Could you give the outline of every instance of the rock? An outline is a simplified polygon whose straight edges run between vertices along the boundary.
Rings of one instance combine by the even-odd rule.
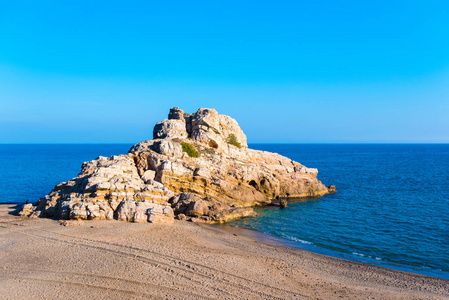
[[[224,138],[227,143],[228,140],[230,135],[233,134],[235,135],[238,141],[242,146],[243,147],[248,147],[247,142],[247,138],[235,119],[225,115],[219,115],[219,121],[221,132],[222,137]]]
[[[237,219],[257,215],[251,207],[243,208],[239,208],[233,207],[218,199],[208,198],[202,199],[192,194],[184,192],[173,197],[170,201],[175,214],[179,217],[184,218],[189,217],[196,222],[225,222],[233,219]]]
[[[226,222],[232,219],[257,216],[252,207],[280,202],[273,199],[283,199],[279,205],[285,207],[288,198],[302,198],[317,197],[336,192],[335,186],[327,187],[317,179],[318,169],[308,168],[288,158],[275,153],[248,149],[246,136],[235,120],[228,116],[218,114],[215,109],[201,108],[193,114],[188,114],[176,107],[171,109],[167,119],[156,124],[153,131],[153,140],[144,141],[133,146],[127,154],[108,157],[99,157],[92,161],[83,163],[81,171],[77,177],[57,185],[50,193],[33,205],[25,204],[19,215],[36,217],[38,216],[77,220],[109,220],[113,219],[132,222],[173,223],[175,215],[179,220],[191,220],[195,222]],[[198,156],[191,157],[182,149],[185,142],[199,152]],[[231,135],[236,143],[229,143]]]
[[[148,217],[148,222],[155,223],[160,223],[173,224],[174,220],[174,215],[173,211],[170,207],[166,207],[162,209],[159,207],[154,207],[147,210]]]
[[[142,177],[142,180],[146,183],[152,182],[152,180],[154,180],[156,173],[154,170],[149,170],[145,171]]]
[[[41,216],[42,212],[37,210],[37,211],[32,212],[29,216],[31,218],[37,218]]]
[[[173,107],[175,108],[171,108],[169,113],[168,118],[169,120],[173,119],[178,120],[184,120],[184,111],[178,108],[179,107]]]
[[[188,193],[181,193],[169,200],[169,201],[176,215],[183,214],[188,216],[188,212],[192,211],[193,207],[194,207],[195,203],[201,201],[201,199],[192,194]]]
[[[201,108],[192,116],[192,139],[196,141],[207,145],[213,148],[226,148],[228,144],[229,135],[234,134],[239,142],[243,147],[247,147],[247,138],[235,120],[228,116],[223,115],[219,115],[215,109]]]
[[[337,192],[336,189],[335,185],[332,185],[328,186],[328,192],[331,193],[336,193]]]
[[[185,214],[181,214],[183,213],[177,215],[177,219],[182,221],[186,220],[186,218]]]
[[[177,138],[187,138],[188,136],[186,129],[186,125],[185,120],[181,120],[171,119],[169,120],[165,120],[156,124],[153,130],[153,137],[154,139]]]
[[[183,156],[183,152],[181,144],[179,142],[175,142],[171,140],[159,140],[157,141],[156,141],[150,146],[151,150],[164,155],[171,156],[179,158]]]
[[[248,207],[240,207],[238,208],[232,208],[228,210],[224,210],[221,214],[217,215],[213,220],[216,222],[222,223],[237,219],[253,217],[257,217],[258,215],[252,208]]]
[[[145,202],[125,201],[120,204],[120,205],[116,212],[118,220],[123,221],[127,221],[139,223],[144,222],[159,223],[163,223],[172,224],[174,219],[174,214],[172,209],[168,203],[160,204],[153,203],[144,201]]]
[[[104,219],[109,220],[114,218],[114,213],[122,202],[131,201],[139,202],[144,201],[155,203],[166,203],[174,194],[160,183],[150,179],[152,173],[154,177],[155,171],[148,170],[146,176],[146,183],[139,175],[137,169],[133,160],[130,156],[124,155],[108,157],[100,157],[95,160],[83,164],[81,173],[76,177],[69,181],[58,184],[52,192],[44,198],[38,201],[35,207],[28,203],[21,212],[22,215],[30,215],[36,209],[36,216],[38,210],[42,216],[51,217],[55,216],[61,219],[92,220],[97,219],[102,220]]]
[[[288,204],[287,199],[285,198],[281,198],[279,202],[280,209],[281,208],[286,208]]]
[[[25,203],[22,208],[19,212],[19,215],[22,216],[30,216],[36,209],[37,208],[30,203]]]
[[[222,149],[218,149],[199,143],[193,143],[200,154],[198,158],[190,158],[186,156],[181,156],[174,152],[170,154],[169,149],[177,149],[176,146],[166,147],[162,154],[155,151],[136,151],[136,149],[152,148],[158,150],[150,144],[156,144],[160,141],[145,141],[145,145],[139,145],[132,148],[129,154],[135,156],[135,163],[141,175],[147,170],[156,170],[156,180],[175,193],[188,192],[203,198],[221,199],[228,204],[243,207],[270,204],[271,200],[277,197],[304,198],[321,196],[329,193],[328,189],[317,179],[317,169],[309,169],[289,159],[278,154],[231,146]],[[170,143],[180,145],[181,141],[171,139]]]
[[[64,221],[60,222],[60,226],[61,225],[66,227],[67,226],[83,226],[84,224],[84,222],[82,221]]]
[[[133,222],[138,223],[142,223],[147,222],[148,216],[145,212],[140,211],[136,211],[138,212],[135,212],[133,218]]]
[[[185,114],[183,110],[176,107],[171,109],[167,119],[156,124],[153,131],[153,139],[172,139],[176,138],[183,139],[190,137],[195,141],[202,143],[214,148],[226,148],[231,134],[235,136],[237,140],[243,147],[247,147],[247,138],[235,120],[229,116],[219,115],[215,109],[204,108],[200,108],[196,113],[191,115]]]

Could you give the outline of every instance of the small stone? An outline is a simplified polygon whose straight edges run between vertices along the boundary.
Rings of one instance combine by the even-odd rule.
[[[76,220],[73,220],[69,221],[64,221],[59,224],[66,227],[69,226],[80,226],[84,225],[84,222],[82,221]]]
[[[186,215],[181,213],[182,214],[178,214],[177,217],[178,220],[185,221],[186,219]]]
[[[285,198],[281,198],[279,204],[281,209],[282,208],[286,208],[288,204],[287,199]]]

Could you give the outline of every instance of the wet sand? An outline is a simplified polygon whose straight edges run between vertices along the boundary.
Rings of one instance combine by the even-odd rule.
[[[431,277],[387,269],[343,260],[292,248],[262,243],[253,238],[206,225],[177,221],[173,225],[128,223],[115,221],[99,221],[69,222],[70,226],[63,226],[57,220],[43,219],[31,219],[11,215],[14,205],[0,205],[0,299],[54,299],[58,298],[83,299],[150,299],[154,298],[183,299],[342,299],[449,299],[449,281]]]

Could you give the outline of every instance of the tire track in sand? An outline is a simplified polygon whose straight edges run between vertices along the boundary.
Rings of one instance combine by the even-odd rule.
[[[168,260],[173,263],[177,266],[180,265],[184,266],[188,264],[203,268],[209,270],[213,272],[213,274],[220,273],[225,275],[236,279],[239,281],[245,281],[249,283],[257,285],[262,286],[269,289],[284,293],[289,294],[294,297],[300,296],[305,298],[309,298],[308,297],[297,292],[288,290],[273,286],[250,279],[224,271],[216,269],[212,267],[194,262],[188,261],[182,258],[176,257],[150,250],[137,247],[124,245],[117,243],[113,243],[91,239],[74,236],[61,233],[58,233],[46,230],[49,234],[56,234],[70,238],[83,240],[85,241],[124,248],[147,254],[153,254]],[[240,286],[244,289],[248,290],[248,287],[242,285],[238,282],[232,282],[226,278],[221,278],[220,281],[225,281],[232,285],[236,285]],[[207,272],[202,271],[204,272],[198,273],[203,275],[208,276]],[[265,297],[268,295],[264,294],[263,296]],[[260,293],[256,291],[252,292]],[[278,298],[281,299],[286,299],[284,298]]]
[[[48,230],[38,229],[40,233],[45,232],[50,234],[50,236],[43,235],[38,233],[27,233],[22,230],[17,231],[31,236],[44,238],[79,246],[81,245],[96,249],[100,251],[106,251],[117,255],[124,256],[144,262],[153,266],[173,276],[180,276],[198,285],[198,288],[204,289],[208,289],[207,281],[210,280],[215,282],[214,290],[210,293],[220,292],[224,296],[223,294],[233,297],[238,297],[249,293],[264,299],[309,298],[299,293],[275,287],[223,271],[219,270],[200,264],[188,261],[146,249],[136,247],[101,241],[85,238],[54,232]],[[148,254],[157,256],[169,262],[164,262],[147,257]],[[277,297],[272,294],[275,290],[286,296]],[[203,268],[212,271],[213,276],[210,275],[199,268]],[[185,263],[196,266],[195,270],[187,267]],[[248,285],[243,285],[238,281],[244,281]],[[220,289],[215,285],[220,282]],[[128,251],[121,251],[124,249]],[[54,237],[59,236],[59,238]]]
[[[155,291],[165,291],[171,293],[179,294],[178,296],[185,300],[189,295],[189,299],[214,299],[190,292],[178,290],[170,287],[155,284],[151,283],[132,280],[119,277],[114,277],[94,274],[65,271],[45,269],[38,269],[22,268],[8,267],[0,270],[0,277],[11,279],[23,279],[59,283],[75,285],[79,285],[104,289],[122,292],[128,294],[157,297],[162,299],[167,296],[165,292],[163,297],[145,292],[138,292],[135,290],[124,289],[109,287],[113,284],[119,282],[128,286],[146,288],[150,288]],[[81,278],[96,281],[99,279],[111,283],[107,286],[105,286],[89,283],[81,283],[72,281],[53,279],[38,278],[35,276],[30,278],[29,273],[44,273],[52,276],[56,275],[59,276],[65,276],[71,278]],[[24,276],[23,274],[27,274],[29,276]],[[16,276],[21,273],[22,275]],[[1,274],[2,273],[8,273],[6,274]]]

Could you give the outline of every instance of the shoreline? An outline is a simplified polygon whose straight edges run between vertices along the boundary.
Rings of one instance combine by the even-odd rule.
[[[317,246],[310,242],[306,241],[301,241],[290,240],[287,238],[277,237],[265,232],[230,224],[230,222],[220,223],[202,223],[200,222],[196,224],[208,226],[236,234],[240,234],[266,244],[281,246],[304,251],[333,258],[344,260],[351,262],[358,263],[385,268],[391,270],[398,271],[440,279],[449,280],[449,272],[423,267],[416,267],[399,263],[376,259],[362,255],[358,255],[325,248]],[[19,207],[24,204],[16,203],[0,203],[0,206],[12,206]],[[317,199],[323,196],[292,199],[302,201],[306,199]],[[257,208],[269,208],[274,205],[267,205],[265,206],[257,206]],[[93,220],[89,220],[85,222],[90,222]]]
[[[383,260],[377,260],[372,258],[333,250],[317,246],[310,242],[305,241],[301,242],[287,239],[288,238],[277,237],[265,232],[233,225],[226,223],[220,224],[207,224],[210,226],[233,233],[246,236],[254,239],[262,243],[306,251],[315,254],[343,260],[351,262],[374,266],[391,270],[440,279],[449,280],[449,272],[422,267],[421,268]]]
[[[70,226],[61,226],[57,220],[40,218],[32,219],[10,215],[14,205],[1,204],[0,209],[0,262],[1,298],[31,298],[37,295],[52,299],[60,297],[81,298],[117,299],[130,296],[138,299],[157,298],[184,299],[212,298],[216,299],[231,298],[308,299],[341,299],[394,298],[449,299],[449,280],[388,269],[327,256],[303,250],[260,242],[251,237],[234,233],[209,225],[178,221],[171,225],[109,221],[69,221]]]

